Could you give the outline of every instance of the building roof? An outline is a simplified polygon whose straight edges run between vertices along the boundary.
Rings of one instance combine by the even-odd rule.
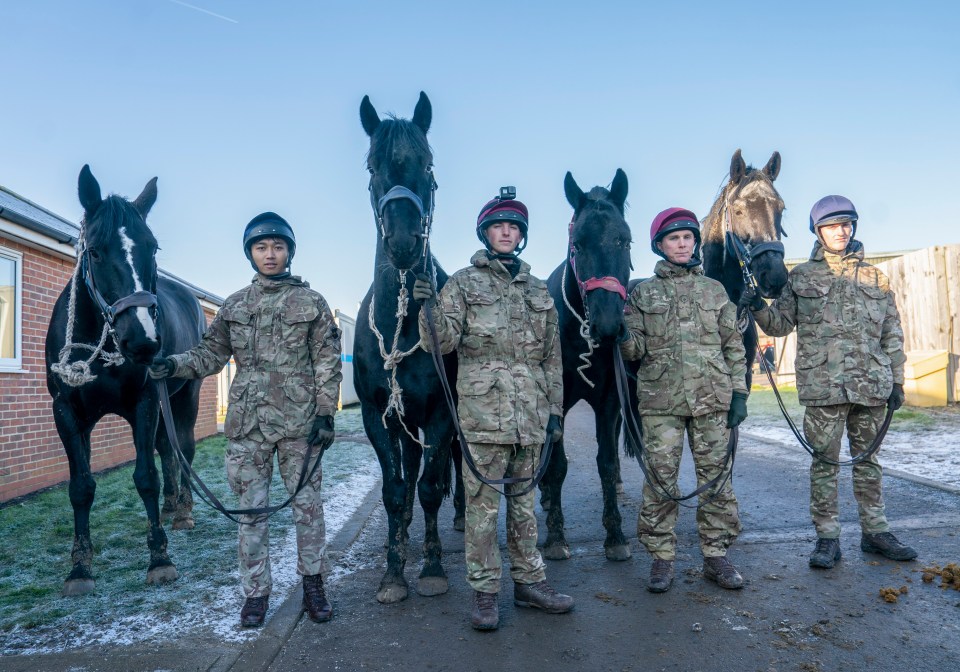
[[[1,217],[60,243],[76,246],[80,233],[80,226],[38,205],[0,185],[0,217]],[[223,305],[224,299],[201,288],[163,269],[159,269],[159,274],[181,284],[191,291],[198,299],[208,301],[218,306]]]

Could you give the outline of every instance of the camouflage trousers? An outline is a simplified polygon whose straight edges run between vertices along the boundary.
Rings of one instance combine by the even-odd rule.
[[[273,454],[277,454],[280,473],[287,491],[292,494],[296,489],[307,447],[306,439],[283,439],[276,443],[267,442],[258,429],[243,438],[229,441],[225,456],[227,477],[231,487],[239,499],[239,508],[261,508],[269,505],[269,489],[273,472]],[[325,529],[321,493],[322,467],[318,467],[312,478],[291,504],[295,524],[298,550],[298,573],[305,576],[326,573],[325,542]],[[239,516],[242,523],[239,527],[239,562],[242,587],[246,597],[259,597],[271,594],[272,584],[269,553],[268,522],[266,516]],[[311,457],[311,464],[317,455],[314,450]]]
[[[502,567],[497,530],[501,496],[498,491],[477,479],[464,461],[463,474],[465,497],[465,556],[468,582],[474,590],[489,593],[499,592]],[[545,569],[541,554],[537,548],[538,527],[534,511],[536,487],[526,495],[506,498],[506,538],[511,567],[510,574],[515,582],[527,584],[545,580]],[[469,443],[469,449],[479,471],[488,479],[531,476],[542,446],[536,445]],[[507,492],[518,491],[530,483],[507,485]]]
[[[726,412],[720,411],[697,416],[641,416],[644,443],[647,451],[648,466],[658,490],[645,483],[643,490],[643,504],[639,513],[637,526],[638,538],[652,556],[665,560],[674,560],[676,553],[676,535],[674,530],[678,515],[679,505],[657,493],[662,491],[676,497],[680,495],[677,483],[684,441],[684,433],[688,434],[698,486],[705,484],[722,473],[730,430],[726,428]],[[741,531],[736,497],[732,491],[732,476],[724,482],[719,494],[712,487],[699,496],[700,504],[695,514],[703,557],[722,557]]]
[[[806,439],[818,453],[839,462],[842,434],[846,426],[851,456],[855,457],[865,452],[875,438],[885,416],[886,406],[869,407],[855,404],[840,404],[818,407],[806,406],[804,418],[804,432]],[[810,512],[819,538],[839,539],[840,529],[838,503],[838,475],[840,467],[813,459],[810,469]],[[859,519],[863,533],[872,534],[889,531],[882,494],[882,469],[874,455],[852,467],[853,491],[858,504]]]

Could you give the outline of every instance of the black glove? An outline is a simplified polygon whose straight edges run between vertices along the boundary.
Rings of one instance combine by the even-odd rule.
[[[894,383],[891,394],[888,398],[888,407],[894,411],[898,410],[903,404],[905,400],[905,395],[903,385]]]
[[[412,294],[413,298],[422,304],[426,304],[432,302],[436,297],[436,293],[428,276],[424,274],[417,274],[413,287]]]
[[[174,362],[170,357],[155,356],[148,368],[148,374],[153,380],[158,380],[170,377],[173,375],[176,367]]]
[[[559,415],[550,415],[546,428],[546,432],[554,444],[558,443],[563,438],[562,419]]]
[[[753,311],[758,311],[765,307],[766,304],[762,297],[757,292],[755,288],[751,286],[747,286],[742,293],[737,306],[746,307]]]
[[[747,402],[748,394],[741,392],[733,392],[730,407],[728,411],[727,428],[735,428],[747,418]]]
[[[319,446],[321,451],[325,451],[334,441],[335,436],[334,423],[334,417],[331,415],[322,415],[315,418],[312,429],[307,439],[308,443],[313,446]]]

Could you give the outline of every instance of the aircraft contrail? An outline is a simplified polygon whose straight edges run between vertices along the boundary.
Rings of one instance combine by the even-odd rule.
[[[200,7],[188,3],[181,0],[168,0],[168,1],[209,15],[235,24],[239,23],[237,20],[221,15]]]

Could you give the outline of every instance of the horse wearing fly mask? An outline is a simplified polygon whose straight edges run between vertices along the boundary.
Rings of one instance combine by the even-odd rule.
[[[101,417],[111,412],[125,419],[132,428],[136,457],[133,480],[145,508],[149,525],[147,540],[150,556],[147,583],[161,583],[177,579],[176,568],[167,553],[167,538],[161,524],[159,499],[160,482],[153,456],[154,447],[160,453],[163,466],[165,510],[174,514],[173,529],[191,529],[193,501],[185,474],[177,487],[178,464],[164,430],[159,426],[159,397],[156,383],[147,376],[147,368],[155,355],[181,353],[199,342],[206,325],[198,300],[182,285],[158,276],[156,262],[157,242],[144,220],[158,197],[155,177],[132,203],[115,194],[102,199],[100,187],[87,165],[79,175],[79,198],[84,210],[75,274],[55,303],[46,339],[47,388],[52,397],[54,419],[70,465],[69,494],[74,513],[75,536],[72,554],[73,567],[64,584],[63,595],[78,595],[94,589],[89,519],[96,486],[91,470],[91,432]],[[195,449],[194,426],[197,417],[201,381],[170,380],[171,403],[179,443],[187,460],[192,461]]]
[[[721,190],[709,213],[702,221],[704,274],[723,283],[731,302],[737,304],[745,287],[743,274],[735,247],[739,248],[740,255],[749,257],[750,267],[762,295],[768,298],[777,298],[787,281],[788,272],[784,263],[784,249],[780,239],[786,235],[781,224],[784,203],[773,184],[780,172],[781,158],[779,152],[775,152],[761,171],[745,164],[739,148],[732,157],[728,181]],[[755,330],[748,329],[743,332],[747,361],[746,383],[749,390],[752,382],[752,367],[757,351],[757,338]]]
[[[564,415],[580,400],[586,400],[594,410],[598,445],[597,462],[604,502],[602,521],[607,533],[604,545],[606,557],[611,560],[627,560],[631,555],[629,544],[622,531],[622,521],[617,502],[617,485],[620,469],[617,451],[620,407],[615,384],[613,350],[624,327],[623,316],[631,263],[630,255],[631,231],[624,218],[624,206],[629,186],[625,173],[618,169],[609,190],[597,186],[585,194],[568,171],[564,183],[565,194],[574,211],[570,225],[567,257],[553,272],[546,283],[557,308],[563,365]],[[541,483],[542,500],[547,511],[548,534],[543,553],[548,559],[567,559],[571,555],[565,538],[561,493],[567,469],[567,462],[562,441],[555,444],[551,461]]]
[[[409,527],[415,498],[418,494],[425,521],[424,561],[416,589],[420,595],[436,595],[448,591],[448,581],[441,563],[441,547],[437,525],[438,510],[451,485],[451,461],[460,472],[459,449],[453,459],[454,427],[431,356],[421,348],[418,324],[420,305],[410,294],[416,274],[425,273],[435,278],[438,292],[448,277],[430,252],[429,235],[433,217],[435,183],[432,154],[426,138],[433,114],[428,97],[422,91],[411,121],[394,117],[382,120],[366,95],[360,106],[361,123],[371,142],[366,164],[370,173],[370,197],[377,228],[374,280],[361,305],[357,321],[354,348],[354,383],[360,400],[365,430],[376,452],[382,471],[382,497],[388,520],[387,567],[376,596],[381,603],[395,603],[408,597],[408,585],[404,575]],[[463,529],[463,491],[457,477],[455,526]],[[451,387],[456,385],[456,358],[452,355],[444,359]]]

